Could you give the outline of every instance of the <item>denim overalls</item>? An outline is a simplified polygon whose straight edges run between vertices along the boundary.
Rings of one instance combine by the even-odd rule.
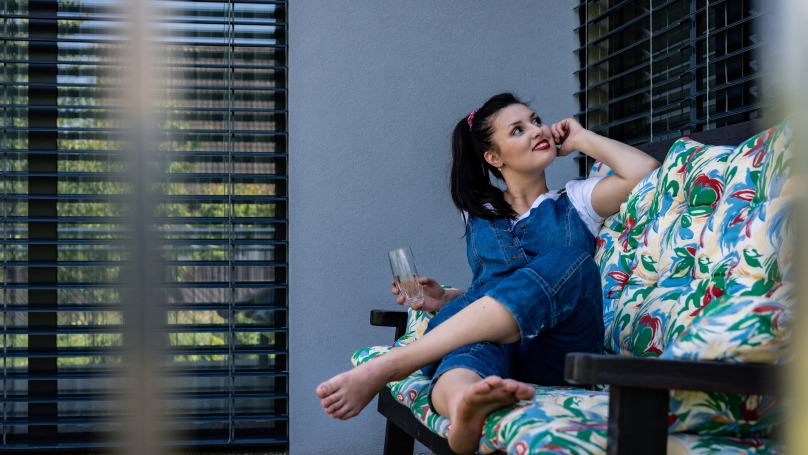
[[[604,334],[601,282],[598,268],[592,256],[596,241],[563,191],[558,199],[547,198],[515,225],[508,219],[489,220],[469,215],[466,227],[467,255],[473,274],[473,282],[464,294],[450,302],[429,322],[427,332],[482,296],[488,295],[504,305],[513,315],[519,326],[521,341],[506,345],[499,345],[485,342],[462,347],[445,356],[441,362],[427,366],[421,371],[433,377],[432,384],[446,371],[455,368],[468,368],[483,377],[494,375],[547,386],[567,384],[563,378],[565,355],[570,352],[602,353]]]

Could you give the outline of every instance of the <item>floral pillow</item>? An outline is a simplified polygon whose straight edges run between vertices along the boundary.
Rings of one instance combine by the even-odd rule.
[[[709,254],[704,257],[717,256],[725,243],[728,251],[742,251],[744,255],[723,253],[732,260],[729,267],[712,266],[710,273],[714,278],[721,277],[727,284],[727,295],[700,309],[692,323],[665,351],[662,357],[696,360],[721,360],[739,362],[776,363],[785,360],[790,339],[788,326],[792,317],[793,283],[790,276],[794,237],[794,221],[791,215],[794,190],[791,165],[791,122],[786,122],[754,137],[737,149],[738,158],[732,163],[752,161],[754,170],[745,172],[749,183],[744,191],[736,190],[731,184],[722,201],[726,207],[738,206],[740,210],[731,218],[718,213],[713,217],[716,225],[723,223],[733,227],[740,226],[740,233],[712,228],[705,230],[701,240]],[[741,166],[729,166],[725,180],[729,182],[740,181]],[[735,282],[741,283],[744,279],[751,284],[747,287],[731,285]],[[725,242],[725,237],[731,237],[732,242]]]
[[[779,363],[786,360],[790,338],[789,326],[794,316],[788,304],[763,296],[751,296],[739,297],[725,296],[706,307],[681,336],[667,347],[660,358],[695,360],[716,360],[736,362],[770,363]]]

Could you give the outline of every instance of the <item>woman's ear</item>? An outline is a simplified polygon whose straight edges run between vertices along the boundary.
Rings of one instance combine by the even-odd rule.
[[[492,151],[485,151],[483,157],[488,163],[495,168],[499,168],[502,167],[502,161],[498,154]]]

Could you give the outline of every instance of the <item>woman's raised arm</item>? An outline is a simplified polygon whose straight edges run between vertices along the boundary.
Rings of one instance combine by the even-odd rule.
[[[602,179],[594,188],[592,196],[592,207],[600,215],[605,217],[616,213],[635,185],[651,172],[659,167],[660,163],[655,159],[635,148],[617,141],[604,137],[585,129],[576,121],[572,119],[566,119],[550,126],[555,142],[560,145],[559,156],[563,156],[577,150],[593,158],[602,162],[614,170],[615,174]]]

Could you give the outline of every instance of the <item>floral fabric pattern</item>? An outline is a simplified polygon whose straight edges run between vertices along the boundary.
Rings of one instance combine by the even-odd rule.
[[[619,341],[611,329],[614,321],[622,321],[617,324],[622,325],[626,318],[624,302],[619,302],[625,288],[638,283],[637,279],[630,280],[635,273],[638,262],[636,252],[649,218],[648,213],[651,207],[652,198],[658,183],[660,171],[651,173],[638,184],[630,194],[626,202],[621,205],[621,210],[604,221],[604,225],[596,239],[596,252],[595,259],[601,271],[601,277],[603,286],[605,334],[605,352],[614,353],[620,352]],[[636,289],[628,293],[633,297],[637,297]]]
[[[728,437],[712,437],[680,433],[668,436],[667,455],[722,455],[751,454],[786,455],[785,447],[764,439],[749,438],[745,439]]]
[[[429,312],[413,310],[408,307],[408,320],[405,334],[394,342],[394,346],[399,347],[409,344],[423,335],[428,325],[429,320],[438,312]]]
[[[785,303],[765,297],[748,296],[739,298],[725,297],[707,307],[682,335],[669,346],[660,358],[695,360],[717,360],[735,362],[770,363],[783,363],[790,340],[790,333],[788,326],[792,318],[792,309]]]
[[[351,362],[355,368],[356,367],[373,359],[390,351],[394,346],[372,346],[374,347],[363,348],[357,351],[351,356]]]
[[[602,455],[606,453],[609,393],[570,387],[548,387],[534,386],[536,394],[531,401],[523,401],[491,414],[485,423],[478,452],[486,455],[500,450],[510,455],[543,454],[571,454]],[[782,454],[784,449],[770,441],[754,437],[744,438],[673,433],[668,438],[668,453],[685,454],[712,454],[716,453],[747,454]],[[418,420],[436,434],[446,438],[451,428],[451,421],[431,411],[428,404],[428,390],[430,378],[421,374],[413,374],[404,380],[390,384],[392,394],[398,402],[409,408]],[[711,409],[710,404],[722,401],[699,396],[696,392],[679,400],[684,402],[688,400],[703,407],[698,411],[715,416],[715,421],[719,422],[728,415],[726,409]],[[682,422],[678,416],[668,418],[682,428],[691,422]],[[360,350],[373,358],[379,354],[375,351]],[[672,409],[677,405],[672,398]],[[767,402],[761,402],[761,407],[767,406]],[[682,419],[687,419],[687,415],[682,415]]]
[[[695,264],[695,256],[701,231],[723,192],[722,178],[731,149],[727,147],[706,146],[684,138],[674,144],[659,171],[658,188],[645,215],[647,221],[641,232],[633,234],[638,237],[636,255],[638,259],[627,283],[646,288],[644,299],[640,303],[634,295],[630,301],[619,301],[618,305],[620,317],[612,330],[615,348],[620,354],[657,357],[662,353],[666,345],[683,331],[694,311],[710,301],[716,294],[723,295],[722,287],[708,279],[693,281],[692,274]]]

